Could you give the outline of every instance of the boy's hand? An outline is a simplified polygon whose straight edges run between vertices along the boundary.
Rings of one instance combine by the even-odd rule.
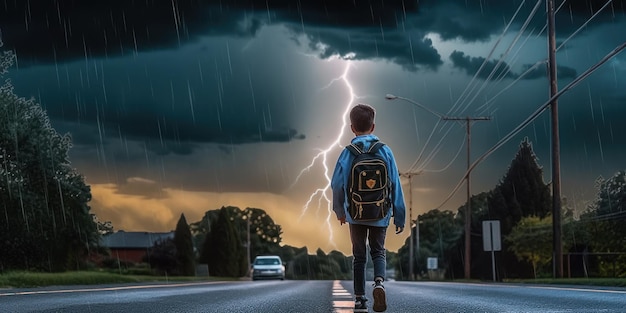
[[[342,225],[346,223],[346,218],[345,216],[343,217],[338,218],[340,222],[340,225]]]
[[[396,226],[396,234],[398,234],[402,233],[402,232],[404,228],[405,227],[402,227]]]

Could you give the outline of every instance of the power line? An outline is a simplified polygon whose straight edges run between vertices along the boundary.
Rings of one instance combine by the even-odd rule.
[[[615,212],[598,215],[589,217],[582,217],[578,220],[583,221],[589,221],[596,220],[600,221],[619,220],[626,219],[626,211],[618,211],[620,212]]]
[[[448,112],[461,111],[461,113],[465,111],[478,95],[485,87],[486,82],[479,88],[478,83],[474,84],[479,74],[487,64],[492,55],[517,16],[526,1],[522,1],[522,2],[513,16],[494,45],[488,57],[483,62],[470,81],[461,95],[456,101]],[[529,22],[534,15],[542,0],[538,0],[532,12],[527,18],[523,27],[519,30],[515,40],[507,46],[507,53],[510,51],[526,28]],[[434,157],[439,150],[439,147],[451,130],[449,127],[448,129],[434,148],[427,158],[419,168],[423,169]],[[438,122],[433,129],[424,148],[415,162],[410,166],[409,171],[413,170],[421,160],[426,147],[430,141],[439,124]],[[498,65],[491,69],[491,71],[488,76],[487,80],[491,79],[503,62],[505,55],[502,55],[498,61]],[[428,111],[441,118],[441,114],[434,112],[420,104],[414,103],[419,106],[428,110]],[[463,104],[472,94],[475,94],[467,105]]]
[[[542,113],[547,109],[553,99],[557,98],[577,85],[605,63],[607,62],[626,48],[626,42],[624,42],[608,53],[605,57],[585,71],[562,89],[555,95],[549,99],[543,104],[525,120],[501,139],[498,142],[472,163],[469,170],[472,170],[499,148],[506,143],[537,118]],[[436,209],[439,209],[445,205],[459,189],[465,178],[466,172],[462,179],[457,184],[448,196]]]

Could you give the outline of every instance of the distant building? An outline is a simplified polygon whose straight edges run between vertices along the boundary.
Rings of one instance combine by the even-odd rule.
[[[108,248],[111,253],[111,258],[138,263],[142,262],[143,258],[150,248],[158,241],[174,238],[174,231],[168,232],[128,232],[120,230],[114,233],[107,234],[102,237],[102,246]]]

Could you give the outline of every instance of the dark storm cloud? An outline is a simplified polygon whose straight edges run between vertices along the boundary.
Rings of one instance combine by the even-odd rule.
[[[459,51],[454,51],[450,56],[453,66],[465,71],[469,76],[478,73],[477,77],[483,79],[495,79],[503,77],[515,79],[524,73],[522,79],[530,80],[547,77],[547,71],[545,66],[536,66],[525,64],[520,73],[516,73],[511,70],[509,65],[505,62],[500,62],[496,60],[490,60],[485,63],[486,58],[480,57],[474,57],[468,56]],[[565,66],[561,66],[557,65],[557,74],[559,78],[567,79],[571,79],[575,78],[577,73],[575,69]]]
[[[212,113],[200,108],[196,109],[196,121],[190,116],[180,117],[168,115],[166,110],[159,109],[156,105],[149,105],[139,102],[128,106],[124,113],[114,109],[97,112],[89,112],[96,109],[91,107],[85,108],[86,112],[80,111],[74,107],[50,106],[47,111],[57,129],[62,133],[71,133],[74,144],[83,145],[107,144],[112,140],[131,140],[144,142],[146,148],[160,155],[166,155],[170,153],[184,155],[191,154],[202,143],[233,144],[241,144],[259,142],[287,142],[291,140],[301,140],[306,137],[293,128],[271,128],[260,126],[254,115],[232,114],[224,115],[221,128]]]
[[[476,57],[466,56],[463,52],[455,51],[450,54],[450,59],[453,63],[454,67],[464,70],[469,75],[473,75],[477,73],[479,78],[486,79],[490,78],[490,74],[494,78],[504,75],[511,76],[510,67],[504,62],[499,62],[496,60],[491,60],[485,63],[486,58],[480,57]],[[479,68],[482,71],[478,72]]]
[[[159,112],[150,112],[151,114],[141,111],[137,111],[120,116],[110,115],[110,123],[121,128],[122,133],[131,135],[136,138],[161,138],[165,141],[180,142],[208,142],[224,144],[239,144],[253,142],[284,142],[294,139],[303,139],[305,135],[299,134],[295,129],[270,129],[259,126],[255,117],[251,115],[243,115],[237,116],[242,120],[238,123],[234,121],[230,122],[229,119],[235,119],[236,115],[223,116],[222,129],[219,129],[218,122],[213,118],[202,118],[208,116],[212,114],[197,108],[196,121],[190,116],[173,119],[163,116],[153,116]],[[169,125],[166,123],[174,123]]]
[[[128,130],[127,125],[115,123],[115,126],[108,124],[104,124],[99,128],[95,123],[91,125],[91,121],[72,122],[53,116],[48,112],[52,122],[58,132],[62,134],[69,134],[74,145],[91,147],[102,146],[107,146],[114,142],[122,142],[132,140],[142,142],[145,148],[159,155],[166,155],[172,153],[182,155],[187,155],[192,153],[198,146],[198,142],[183,141],[164,138],[154,138],[154,134],[142,137]]]
[[[17,51],[20,69],[43,64],[69,64],[80,59],[88,68],[99,59],[105,62],[116,56],[136,56],[137,52],[175,50],[207,37],[252,37],[266,24],[283,24],[295,34],[307,36],[311,45],[322,44],[325,48],[313,47],[322,58],[353,53],[356,59],[389,60],[409,70],[436,69],[443,63],[440,55],[426,35],[434,32],[445,40],[460,39],[468,42],[486,40],[500,32],[522,1],[478,0],[432,0],[414,1],[402,0],[370,1],[336,0],[201,1],[196,0],[158,1],[125,1],[115,2],[102,0],[82,1],[60,0],[43,2],[21,1],[6,1],[0,5],[0,30],[6,48]],[[92,76],[99,83],[88,92],[73,85],[61,86],[72,93],[54,96],[38,90],[28,90],[21,95],[41,95],[54,121],[66,121],[63,127],[71,132],[77,144],[106,143],[107,137],[122,137],[132,140],[145,140],[147,148],[161,154],[173,153],[184,154],[192,152],[199,143],[235,144],[266,141],[283,142],[305,137],[287,123],[289,113],[281,113],[284,103],[272,103],[275,125],[264,125],[265,112],[256,112],[245,105],[254,101],[239,85],[224,83],[221,95],[235,100],[225,106],[229,110],[216,117],[216,96],[205,95],[201,108],[194,108],[195,112],[183,112],[187,103],[178,99],[187,97],[187,86],[176,86],[177,110],[167,110],[174,105],[163,100],[171,98],[169,85],[154,86],[159,102],[145,100],[150,88],[133,83],[133,90],[127,90],[104,79],[125,80],[129,76],[141,76],[142,68],[133,67],[121,76],[107,72],[105,79]],[[602,6],[605,1],[568,1],[558,15],[560,36],[567,35]],[[451,57],[455,66],[473,75],[485,58],[455,53]],[[601,23],[624,17],[624,0],[619,0],[598,18]],[[109,93],[120,90],[137,98],[127,99],[108,97],[108,103],[101,95],[105,86]],[[514,78],[528,68],[508,73],[509,64],[502,63],[495,77],[501,73]],[[274,95],[261,94],[266,88],[254,87],[259,103],[272,100]],[[534,5],[534,1],[527,1],[517,20],[520,25]],[[559,66],[560,78],[574,77],[576,71],[571,68]],[[546,76],[541,65],[524,77],[530,79]],[[545,14],[538,14],[531,26],[538,30],[545,24]],[[206,68],[227,66],[225,59],[216,57],[213,64],[203,64]],[[497,64],[491,60],[480,74],[484,79]],[[67,74],[73,78],[94,74],[76,71]],[[230,70],[248,75],[250,69],[235,68]],[[151,80],[146,73],[146,77],[132,77],[134,82]],[[171,77],[171,81],[180,82],[189,78]],[[207,85],[193,86],[193,90],[207,89]],[[599,24],[594,22],[587,27],[592,28]],[[82,104],[76,103],[79,93]],[[155,77],[164,73],[149,73]]]
[[[444,40],[459,39],[469,42],[488,40],[491,36],[500,34],[508,21],[512,18],[522,1],[480,0],[469,1],[441,0],[439,1],[419,1],[419,12],[414,23],[427,31],[438,33]],[[564,6],[556,13],[557,37],[567,37],[582,25],[605,4],[607,0],[583,0],[579,1],[566,1]],[[594,23],[587,25],[587,31],[604,23],[611,23],[617,18],[624,18],[626,11],[626,0],[615,0],[594,19]],[[538,33],[546,24],[545,1],[541,1],[538,11],[530,21],[528,29]],[[537,1],[525,1],[512,25],[521,26],[528,17]],[[556,1],[558,7],[563,1]]]
[[[388,60],[397,64],[408,70],[413,71],[423,68],[430,69],[435,69],[443,63],[439,54],[433,46],[430,39],[419,36],[408,37],[406,34],[402,34],[391,32],[383,37],[379,29],[375,30],[373,29],[369,32],[363,31],[352,33],[339,32],[333,29],[320,29],[315,32],[316,36],[309,36],[310,40],[310,48],[317,49],[316,44],[322,42],[328,46],[318,55],[322,58],[328,58],[334,55],[348,56],[352,59],[363,60],[369,59]],[[292,27],[294,31],[299,32],[298,27]],[[349,56],[352,52],[354,55]]]
[[[420,67],[435,68],[442,63],[439,55],[424,35],[432,32],[440,35],[444,40],[459,39],[470,42],[485,40],[501,32],[506,20],[510,19],[522,1],[481,0],[426,0],[420,1],[398,0],[362,1],[346,0],[311,0],[225,1],[221,0],[133,1],[112,2],[103,0],[82,1],[61,0],[45,2],[6,1],[0,9],[0,25],[7,48],[15,50],[24,66],[41,63],[62,62],[73,59],[127,55],[140,51],[179,47],[202,36],[254,36],[264,24],[284,24],[297,33],[306,35],[329,46],[320,56],[325,57],[336,53],[343,55],[353,51],[356,59],[385,59],[393,61],[407,69],[414,70]],[[604,0],[568,1],[557,16],[560,35],[566,35],[579,26],[604,4]],[[596,19],[600,22],[607,22],[624,15],[624,0],[619,0]],[[520,12],[517,22],[520,26],[534,5],[530,0]],[[530,27],[541,29],[546,22],[541,8]]]
[[[357,59],[389,59],[409,69],[415,69],[420,65],[433,68],[443,63],[429,40],[423,40],[424,31],[411,40],[409,33],[399,34],[400,24],[407,15],[417,13],[417,3],[412,1],[394,0],[369,2],[346,0],[321,1],[315,0],[293,2],[288,0],[260,2],[256,1],[199,1],[181,0],[173,2],[167,1],[128,1],[112,4],[107,1],[96,1],[84,2],[68,0],[41,4],[30,4],[26,2],[5,3],[4,10],[0,11],[0,30],[4,30],[4,39],[8,48],[17,51],[22,66],[86,58],[131,55],[137,52],[166,48],[175,48],[204,36],[254,36],[259,28],[266,24],[285,24],[296,33],[305,35],[316,41],[329,45],[329,49],[321,53],[321,57],[354,52]]]
[[[516,0],[514,5],[509,1],[482,1],[479,3],[475,1],[421,1],[420,13],[413,18],[409,18],[409,22],[429,32],[438,33],[443,40],[461,39],[467,42],[482,41],[488,40],[492,34],[494,34],[503,27],[503,17],[512,15],[516,6],[519,4]]]
[[[310,27],[360,28],[367,32],[384,27],[395,27],[403,12],[415,11],[417,4],[410,1],[392,0],[368,3],[350,0],[314,1],[300,1],[278,0],[261,2],[257,1],[193,1],[189,0],[167,1],[126,1],[113,3],[109,1],[97,0],[87,2],[79,1],[61,0],[43,3],[17,2],[6,2],[0,12],[0,25],[7,48],[15,50],[25,64],[34,64],[46,62],[62,62],[66,60],[82,58],[125,55],[140,51],[179,46],[207,35],[227,35],[252,36],[263,24],[288,23]]]
[[[246,28],[237,26],[238,12],[235,18],[228,9],[216,8],[211,4],[188,0],[174,1],[122,1],[113,3],[105,0],[83,1],[60,0],[33,3],[26,1],[5,2],[4,7],[0,9],[0,28],[7,48],[14,50],[24,64],[33,64],[57,62],[83,58],[102,57],[113,57],[123,55],[131,55],[136,51],[143,51],[164,48],[174,48],[198,38],[198,36],[211,34],[220,28],[227,29],[229,34],[248,35],[255,32],[259,25],[250,25]]]
[[[532,68],[534,65],[524,64],[521,73],[526,73],[523,78],[529,80],[547,77],[548,73],[546,66],[539,66]],[[565,79],[572,79],[577,77],[577,71],[571,67],[565,66],[557,65],[557,77]],[[527,74],[526,71],[530,71]]]

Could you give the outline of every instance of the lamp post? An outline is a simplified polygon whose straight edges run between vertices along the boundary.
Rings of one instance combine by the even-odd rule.
[[[413,234],[413,224],[414,222],[412,216],[412,177],[416,175],[420,175],[423,171],[413,172],[401,173],[401,176],[409,178],[409,191],[410,195],[409,200],[409,210],[410,232],[409,255],[409,276],[412,281],[414,279],[413,262],[414,254],[414,250],[413,243],[414,245]],[[388,100],[394,100],[398,99],[406,101],[415,105],[421,108],[442,119],[445,117],[443,115],[421,104],[410,99],[398,96],[391,94],[386,94],[385,98]],[[419,225],[416,218],[415,225],[416,223],[416,234],[419,245]],[[418,248],[415,250],[419,250],[419,246]]]
[[[465,257],[464,255],[465,263],[464,274],[466,279],[470,279],[471,261],[471,239],[470,235],[471,227],[471,216],[470,201],[471,197],[470,188],[470,173],[471,169],[470,158],[471,130],[471,121],[490,120],[490,117],[449,117],[439,113],[426,107],[419,103],[407,98],[396,96],[392,94],[388,94],[384,97],[388,100],[400,99],[411,103],[429,112],[443,120],[466,121],[467,152],[467,174],[465,178],[467,187],[467,202],[465,208]]]

